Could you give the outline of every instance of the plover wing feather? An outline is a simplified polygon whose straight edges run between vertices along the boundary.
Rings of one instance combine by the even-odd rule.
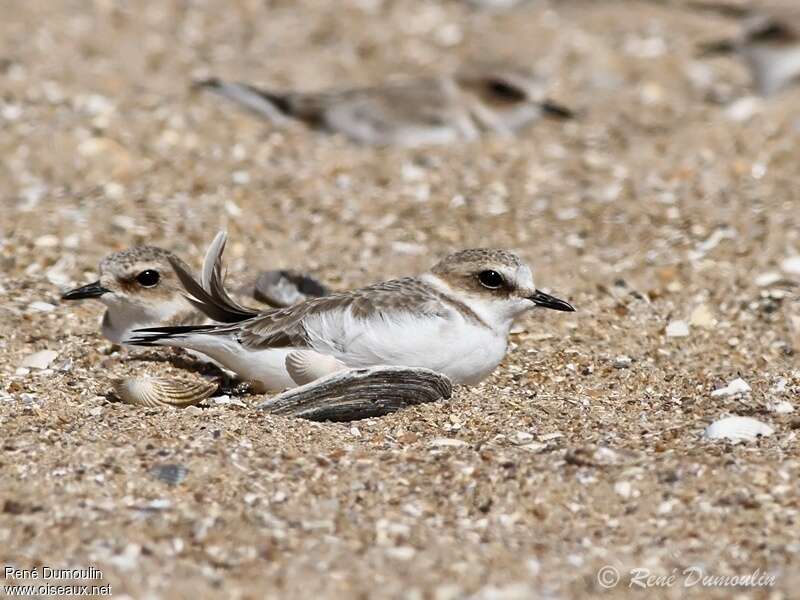
[[[414,314],[420,317],[431,316],[444,316],[447,312],[448,299],[418,278],[409,277],[380,283],[356,290],[308,300],[300,304],[280,309],[266,311],[253,318],[220,330],[233,333],[241,344],[256,349],[264,349],[272,347],[310,347],[313,342],[313,333],[306,328],[307,320],[314,317],[332,316],[346,312],[355,319],[388,318],[400,313]]]

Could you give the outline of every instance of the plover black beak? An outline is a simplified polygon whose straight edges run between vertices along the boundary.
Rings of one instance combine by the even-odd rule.
[[[699,57],[709,57],[729,55],[735,52],[737,49],[735,42],[731,40],[718,40],[713,42],[705,43],[699,46],[698,51]]]
[[[64,293],[61,298],[64,300],[76,300],[93,298],[97,298],[110,291],[110,290],[102,286],[99,281],[98,281],[79,287]]]
[[[537,289],[533,295],[528,297],[536,306],[538,306],[554,310],[568,312],[574,312],[575,308],[567,302],[545,293]]]

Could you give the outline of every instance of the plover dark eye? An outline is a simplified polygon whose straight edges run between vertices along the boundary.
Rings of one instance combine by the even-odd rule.
[[[160,278],[160,274],[156,271],[151,269],[147,269],[139,273],[136,277],[137,282],[144,287],[153,287],[158,284]]]
[[[762,41],[766,42],[783,40],[792,38],[790,30],[781,24],[772,22],[770,22],[751,34],[752,41]]]
[[[479,273],[478,277],[480,284],[489,289],[498,289],[503,285],[505,281],[503,276],[495,270],[486,270]]]
[[[523,90],[513,85],[499,79],[492,79],[487,82],[487,88],[493,97],[499,100],[510,102],[521,102],[525,100],[527,96]]]

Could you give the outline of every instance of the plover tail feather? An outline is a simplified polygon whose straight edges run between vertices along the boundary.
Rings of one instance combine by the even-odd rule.
[[[178,261],[170,259],[171,264],[187,293],[187,300],[196,308],[212,320],[223,323],[236,323],[256,316],[259,311],[244,306],[235,301],[224,288],[222,270],[222,255],[228,235],[224,232],[219,232],[207,251],[201,277],[202,283],[197,282],[193,276]]]
[[[221,327],[217,325],[191,325],[187,326],[153,327],[149,328],[135,329],[130,336],[123,340],[123,343],[127,345],[144,346],[169,346],[182,347],[186,346],[186,340],[191,336],[208,332],[211,332]]]
[[[284,124],[293,111],[287,95],[263,90],[247,84],[226,82],[214,77],[194,83],[195,87],[209,90],[236,103],[241,106],[261,116],[265,117],[276,124]]]

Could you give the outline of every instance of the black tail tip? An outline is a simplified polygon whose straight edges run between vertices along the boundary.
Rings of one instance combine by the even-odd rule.
[[[726,56],[734,53],[737,49],[736,44],[733,40],[729,40],[720,40],[699,44],[697,48],[696,55],[701,58],[708,58],[720,56]]]
[[[191,85],[193,90],[212,89],[218,88],[222,85],[222,81],[216,77],[208,77],[210,78],[198,79],[193,81]]]

